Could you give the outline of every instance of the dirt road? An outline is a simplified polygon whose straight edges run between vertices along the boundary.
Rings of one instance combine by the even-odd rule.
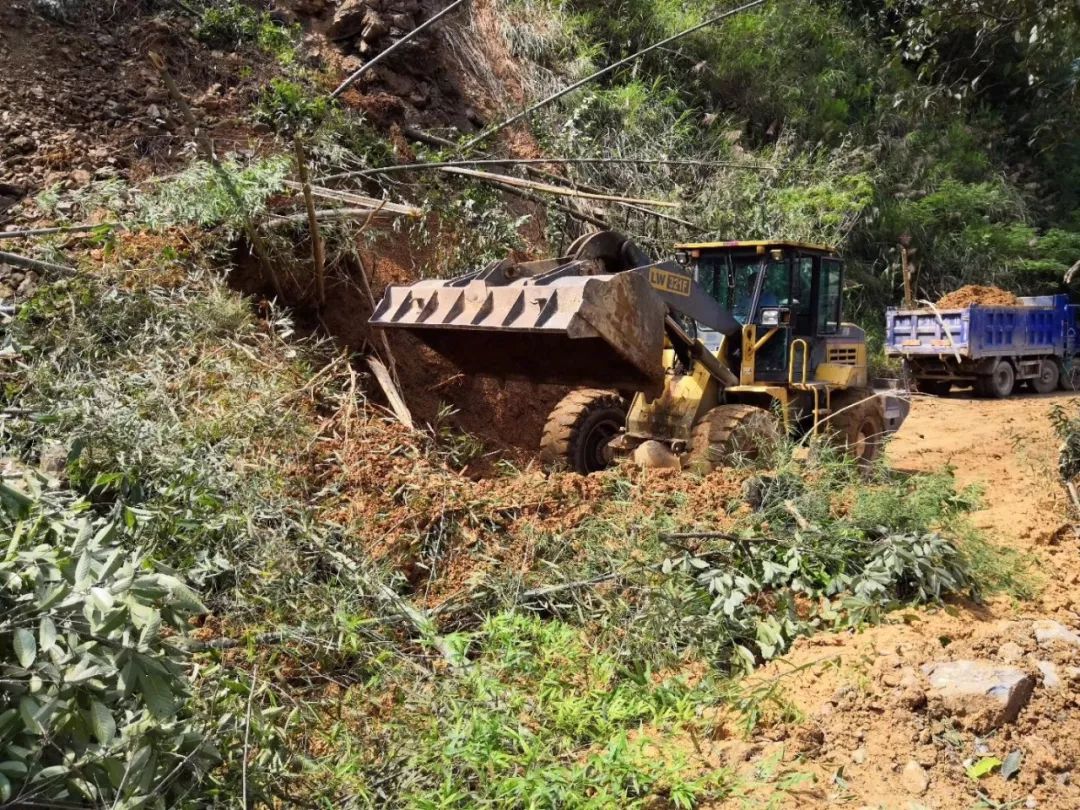
[[[959,600],[943,608],[903,611],[859,633],[822,634],[798,641],[783,662],[774,662],[749,680],[761,682],[780,677],[783,693],[802,717],[797,724],[764,729],[749,743],[733,743],[726,761],[739,769],[779,756],[788,766],[815,774],[815,784],[798,789],[787,804],[794,807],[919,808],[1080,808],[1080,716],[1076,697],[1080,679],[1080,638],[1037,642],[1035,624],[1051,620],[1071,629],[1080,629],[1080,542],[1070,526],[1065,497],[1056,474],[1057,443],[1048,416],[1054,405],[1071,403],[1073,395],[1021,396],[1002,401],[977,400],[958,392],[944,398],[918,400],[906,425],[887,450],[890,463],[899,470],[933,472],[951,466],[959,483],[982,487],[984,506],[971,520],[989,540],[1027,556],[1036,590],[1029,600],[999,593],[981,604]],[[960,712],[938,704],[923,669],[932,663],[974,661],[1020,670],[1031,678],[1034,693],[1015,721],[990,730],[972,729]],[[1007,780],[997,769],[975,780],[966,768],[992,756],[1003,762],[1012,754],[1020,769]]]
[[[940,398],[923,398],[914,403],[912,414],[888,449],[888,458],[893,467],[902,470],[934,471],[950,465],[961,485],[974,484],[984,488],[985,508],[975,515],[974,524],[1013,548],[1027,550],[1045,540],[1045,536],[1059,528],[1065,519],[1065,496],[1056,479],[1057,444],[1047,415],[1055,405],[1068,403],[1076,395],[1064,394],[1018,396],[1004,400],[973,399],[964,391]]]

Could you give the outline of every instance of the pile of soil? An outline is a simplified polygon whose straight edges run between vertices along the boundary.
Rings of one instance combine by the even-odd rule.
[[[668,470],[639,471],[627,462],[626,468],[587,476],[542,470],[535,460],[516,472],[506,470],[474,480],[451,467],[446,443],[437,444],[387,418],[370,412],[358,413],[338,436],[321,444],[311,472],[324,493],[335,493],[324,502],[332,521],[354,528],[356,541],[371,558],[400,570],[425,606],[434,607],[479,588],[489,575],[528,574],[544,554],[545,537],[562,537],[560,556],[583,552],[571,539],[573,531],[590,521],[611,521],[620,525],[645,525],[654,514],[668,515],[677,526],[729,530],[746,507],[742,496],[744,472],[722,469],[697,479]],[[638,538],[613,530],[607,543],[638,543]]]
[[[962,308],[974,305],[991,306],[1018,306],[1022,303],[1017,296],[1010,292],[993,286],[967,285],[945,295],[937,303],[937,307],[945,309],[953,309]]]

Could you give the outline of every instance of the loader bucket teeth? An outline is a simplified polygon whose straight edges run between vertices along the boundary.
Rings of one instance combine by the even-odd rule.
[[[515,266],[504,263],[458,279],[422,281],[412,285],[388,288],[370,320],[374,326],[408,331],[468,373],[577,386],[584,385],[641,390],[657,389],[663,382],[662,356],[665,306],[642,274],[627,272],[629,262],[640,258],[615,238],[594,236],[580,247],[580,253],[558,262],[534,262]]]

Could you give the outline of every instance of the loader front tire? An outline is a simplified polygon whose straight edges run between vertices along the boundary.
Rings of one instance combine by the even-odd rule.
[[[825,423],[825,429],[830,438],[830,443],[839,448],[864,472],[869,471],[882,454],[885,442],[885,424],[884,407],[880,398],[874,397],[872,391],[856,389],[851,396],[833,396],[833,414]]]
[[[561,465],[584,475],[604,469],[610,465],[611,459],[607,445],[625,425],[627,406],[625,400],[612,390],[583,389],[572,392],[563,398],[551,412],[545,425],[540,444],[541,459],[548,464]]]
[[[725,404],[713,408],[702,415],[692,430],[688,462],[690,469],[700,474],[705,474],[720,466],[727,466],[742,460],[757,461],[776,444],[781,434],[774,415],[763,408],[746,404]]]

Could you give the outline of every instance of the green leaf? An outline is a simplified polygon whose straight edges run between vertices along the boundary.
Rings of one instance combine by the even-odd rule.
[[[13,641],[15,655],[21,667],[26,668],[31,666],[36,658],[37,652],[37,644],[33,633],[25,628],[20,628],[15,631]]]
[[[116,734],[116,724],[111,712],[105,705],[96,700],[92,700],[90,708],[90,720],[93,733],[96,739],[103,744],[111,743]]]
[[[1003,765],[1002,761],[996,757],[990,757],[983,758],[966,769],[966,773],[971,779],[976,780],[983,778],[991,774],[995,770],[999,768]]]
[[[40,710],[38,703],[31,697],[24,695],[19,702],[19,714],[27,731],[34,734],[42,734],[44,731],[39,721],[37,716]]]
[[[39,625],[39,645],[41,652],[45,653],[52,649],[56,641],[58,636],[55,624],[48,616],[42,616]]]
[[[12,785],[8,778],[2,773],[0,773],[0,804],[8,802],[10,800],[12,793]]]
[[[143,701],[152,715],[159,719],[169,719],[176,713],[176,705],[173,695],[164,681],[155,675],[145,674],[140,677],[140,685]]]
[[[6,761],[0,761],[0,774],[12,777],[22,777],[26,775],[28,771],[28,767],[25,762],[17,760],[10,760]]]

